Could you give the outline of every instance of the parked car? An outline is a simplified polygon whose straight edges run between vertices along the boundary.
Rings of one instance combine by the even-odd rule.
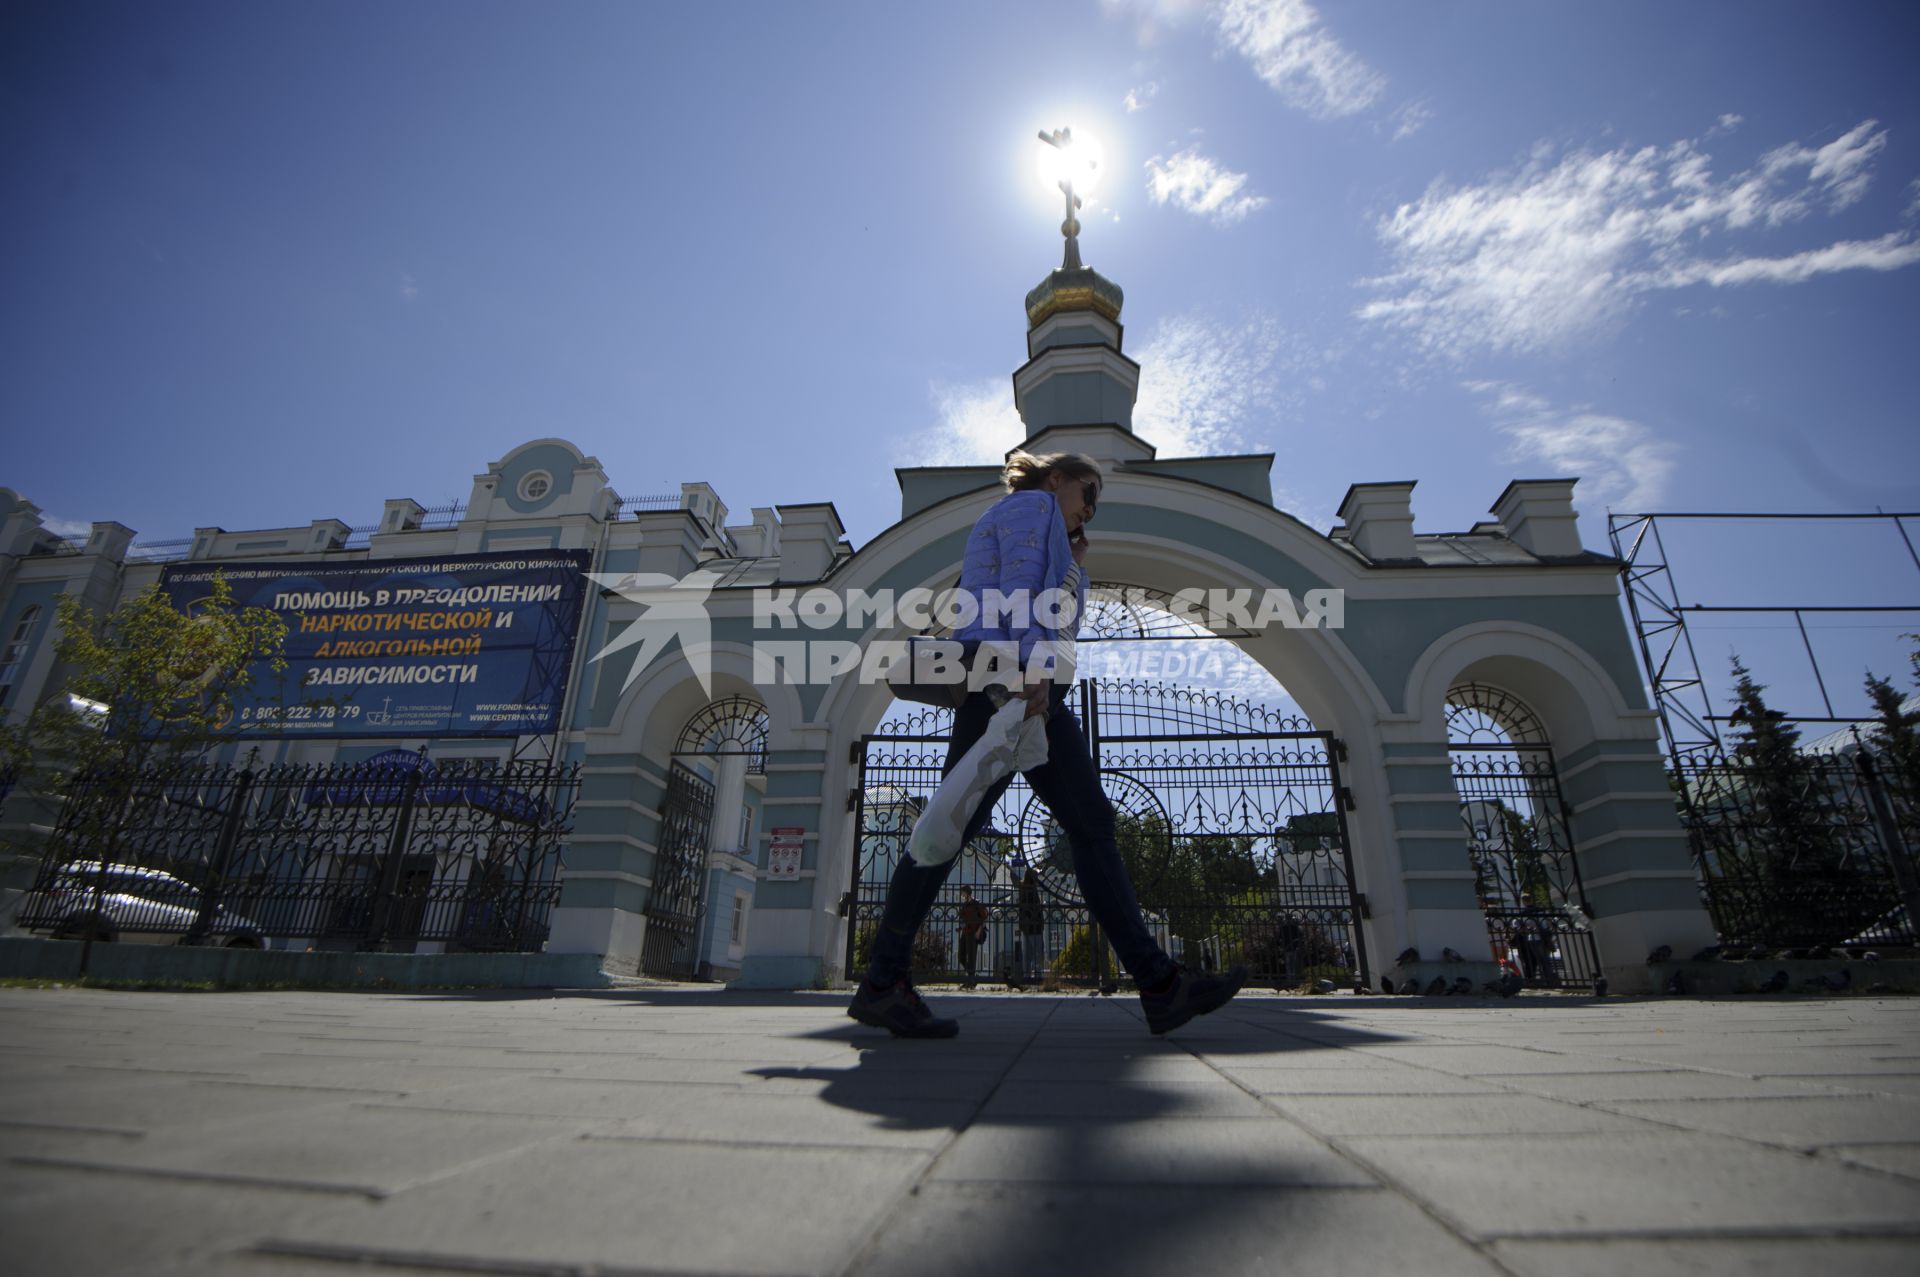
[[[201,909],[200,890],[165,871],[130,865],[108,865],[103,880],[100,861],[77,861],[61,866],[41,901],[28,904],[31,929],[51,932],[54,938],[79,939],[91,934],[95,940],[137,943],[177,943],[191,931]],[[232,948],[264,948],[265,940],[254,921],[224,908],[217,908],[212,921],[209,942]]]

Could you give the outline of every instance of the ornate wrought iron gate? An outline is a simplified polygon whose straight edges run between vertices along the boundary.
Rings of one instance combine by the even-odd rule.
[[[641,969],[646,974],[667,978],[690,979],[698,972],[697,935],[703,903],[714,798],[714,786],[678,761],[671,764],[653,870],[653,883],[644,912],[647,920],[642,946]]]
[[[1350,985],[1370,979],[1359,923],[1366,904],[1354,888],[1345,817],[1350,802],[1340,780],[1341,745],[1307,722],[1220,694],[1148,683],[1086,680],[1078,687],[1078,708],[1106,792],[1117,810],[1117,836],[1150,928],[1170,954],[1197,968],[1245,963],[1258,983],[1293,988],[1323,978]],[[1044,806],[1018,777],[999,801],[987,829],[965,849],[916,942],[915,969],[924,978],[1108,984],[1120,974],[1078,894],[1070,849]],[[890,720],[854,748],[860,779],[847,801],[857,817],[854,874],[847,900],[849,972],[864,968],[894,867],[903,856],[915,817],[939,782],[953,715],[947,710],[928,710]],[[963,887],[988,907],[988,935],[973,970],[962,970],[956,933]]]
[[[1476,878],[1476,889],[1486,918],[1494,960],[1514,962],[1528,986],[1591,988],[1600,971],[1597,949],[1586,919],[1590,916],[1571,835],[1568,809],[1560,790],[1554,758],[1542,723],[1528,707],[1496,688],[1466,684],[1448,696],[1450,758]]]

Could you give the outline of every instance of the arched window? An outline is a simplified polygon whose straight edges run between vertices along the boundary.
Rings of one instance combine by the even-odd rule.
[[[747,774],[761,774],[765,771],[768,724],[766,708],[759,702],[740,695],[711,703],[693,717],[682,732],[674,750],[675,757],[714,757],[745,756]]]
[[[20,615],[0,652],[0,704],[4,704],[9,698],[15,684],[21,675],[33,631],[38,621],[41,609],[36,605],[26,608]]]

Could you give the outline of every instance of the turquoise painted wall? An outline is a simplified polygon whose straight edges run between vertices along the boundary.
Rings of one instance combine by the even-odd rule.
[[[511,510],[523,515],[536,513],[557,498],[572,492],[575,468],[580,460],[568,449],[555,444],[546,444],[527,449],[511,459],[503,469],[498,495]],[[524,476],[535,470],[544,470],[552,476],[553,486],[546,495],[536,502],[523,501],[518,494],[519,485]]]
[[[1349,598],[1344,629],[1336,637],[1359,659],[1392,709],[1403,712],[1407,680],[1417,659],[1435,640],[1466,624],[1493,619],[1521,622],[1576,639],[1594,656],[1618,687],[1630,708],[1646,708],[1635,656],[1614,594],[1562,596],[1495,596],[1377,601]],[[1116,502],[1102,505],[1100,527],[1175,539],[1244,565],[1251,574],[1299,595],[1330,584],[1274,544],[1258,541],[1191,510]],[[961,557],[966,533],[957,532],[930,543],[906,558],[888,581],[913,584],[938,579]],[[756,630],[750,618],[715,621],[714,637],[742,643],[764,640],[857,640],[860,631],[844,624],[824,629]],[[625,673],[621,655],[607,661],[594,698],[593,723],[608,723]],[[803,684],[798,690],[810,714],[827,689]],[[1196,579],[1196,588],[1218,584]]]
[[[10,688],[0,708],[12,708],[25,683],[26,675],[52,629],[58,595],[67,590],[70,583],[47,581],[19,585],[12,592],[0,614],[0,649],[10,643],[14,631],[28,608],[35,607],[39,609],[22,655],[14,686]]]

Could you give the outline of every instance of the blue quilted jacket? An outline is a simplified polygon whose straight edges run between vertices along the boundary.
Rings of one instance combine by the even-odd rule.
[[[988,509],[975,524],[966,543],[960,586],[981,602],[984,590],[997,589],[1006,595],[1022,589],[1030,602],[1045,590],[1061,587],[1074,563],[1058,501],[1050,491],[1030,490],[1011,493]],[[983,607],[978,621],[955,631],[954,637],[961,640],[997,640],[1018,643],[1023,665],[1038,641],[1073,637],[1085,608],[1086,584],[1084,571],[1079,580],[1075,621],[1059,630],[1044,624],[1037,608],[1029,606],[1025,626],[1009,626],[1005,616],[995,616],[990,626]]]

